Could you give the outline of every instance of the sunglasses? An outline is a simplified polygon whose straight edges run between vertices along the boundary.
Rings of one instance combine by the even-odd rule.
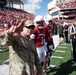
[[[52,20],[49,20],[49,22],[52,22]]]
[[[35,26],[33,25],[29,26],[24,26],[28,29],[34,29]]]
[[[43,24],[45,22],[43,21],[38,21],[35,23],[39,24]]]

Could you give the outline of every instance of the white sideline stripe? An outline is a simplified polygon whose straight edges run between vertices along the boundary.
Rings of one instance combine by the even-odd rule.
[[[60,52],[65,53],[65,51],[57,50],[54,51],[56,52]]]
[[[51,65],[47,67],[47,69],[51,68],[52,69],[59,69],[60,67],[61,66]]]
[[[4,63],[7,62],[9,62],[9,58],[8,60],[4,61]]]
[[[68,47],[58,46],[58,48],[66,48]]]
[[[52,56],[52,58],[56,58],[63,59],[63,57],[56,56]]]
[[[69,45],[71,44],[69,44],[59,44],[62,45],[66,45],[64,46]]]
[[[54,65],[50,65],[50,67],[61,68],[58,66]]]
[[[50,65],[50,67],[56,67],[56,65]]]
[[[55,65],[51,65],[46,68],[53,67],[60,67]]]

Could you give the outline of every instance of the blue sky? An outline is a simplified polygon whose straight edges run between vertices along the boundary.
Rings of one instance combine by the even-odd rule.
[[[24,4],[25,2],[24,6],[24,10],[29,11],[27,12],[33,13],[37,15],[40,15],[45,16],[47,12],[47,4],[52,0],[24,0]]]
[[[44,17],[47,13],[47,4],[52,0],[24,0],[24,10],[30,13],[34,13],[36,15],[42,15]],[[19,5],[14,5],[15,8],[20,8]]]

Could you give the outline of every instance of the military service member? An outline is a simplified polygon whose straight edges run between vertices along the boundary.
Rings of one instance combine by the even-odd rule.
[[[9,69],[9,75],[34,75],[34,65],[37,69],[38,73],[38,75],[42,75],[42,71],[39,59],[37,54],[36,49],[34,42],[30,39],[30,35],[31,35],[33,28],[34,30],[34,25],[32,21],[30,20],[26,20],[28,21],[23,22],[25,21],[21,21],[19,24],[19,25],[16,26],[14,25],[11,26],[9,30],[8,28],[8,31],[3,32],[5,33],[0,34],[0,45],[2,45],[7,44],[9,47],[9,54],[10,52],[9,61],[10,59],[9,66],[10,66]]]

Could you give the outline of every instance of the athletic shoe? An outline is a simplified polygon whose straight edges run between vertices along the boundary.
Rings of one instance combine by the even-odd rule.
[[[1,47],[0,49],[0,53],[2,51]]]
[[[43,71],[43,75],[47,75],[47,73],[44,69]]]
[[[73,65],[74,63],[76,62],[72,60]]]

